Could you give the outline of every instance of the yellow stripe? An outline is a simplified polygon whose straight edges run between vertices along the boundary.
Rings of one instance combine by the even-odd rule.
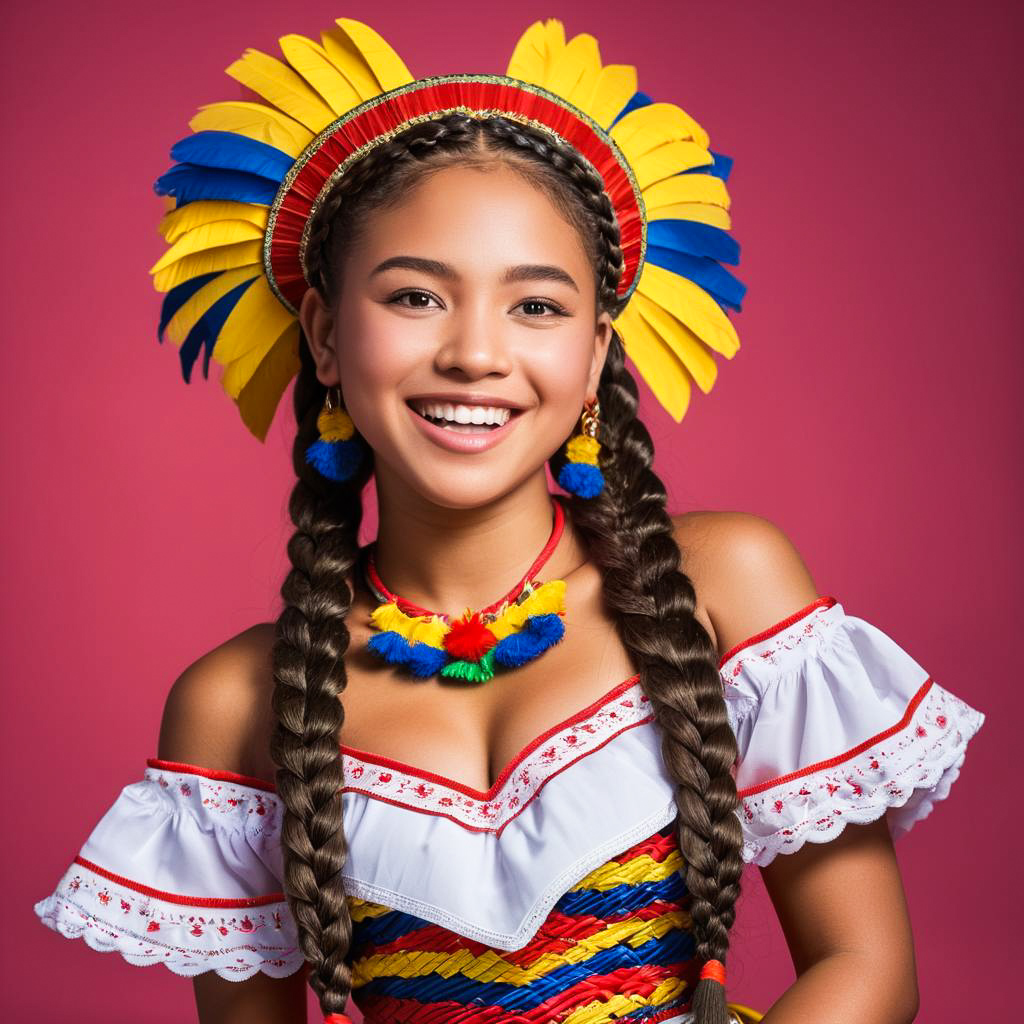
[[[606,1000],[600,999],[575,1010],[563,1020],[563,1024],[604,1024],[622,1017],[641,1007],[657,1007],[679,998],[687,984],[684,980],[676,978],[667,978],[647,998],[637,995],[617,994]]]
[[[654,939],[660,938],[673,931],[691,928],[692,920],[688,912],[676,910],[647,921],[632,919],[611,923],[599,932],[578,941],[567,950],[544,953],[526,968],[512,963],[495,950],[488,950],[477,957],[465,949],[454,952],[436,952],[413,950],[369,956],[357,961],[353,967],[353,975],[361,986],[377,978],[399,977],[404,978],[424,977],[436,973],[447,979],[457,975],[483,982],[497,982],[519,986],[528,985],[559,968],[584,962],[599,952],[621,945],[637,948]]]
[[[574,892],[586,889],[605,891],[623,884],[637,885],[646,882],[661,881],[679,872],[685,864],[679,850],[674,850],[660,862],[656,861],[648,854],[644,854],[622,863],[613,861],[601,866],[567,891]]]

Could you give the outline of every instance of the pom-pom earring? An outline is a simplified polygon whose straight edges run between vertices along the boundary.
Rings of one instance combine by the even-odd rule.
[[[604,478],[599,466],[600,443],[597,439],[600,410],[599,402],[596,398],[585,403],[582,415],[580,432],[572,437],[566,445],[567,460],[559,471],[557,481],[562,488],[568,492],[582,498],[593,498],[603,490]]]
[[[327,389],[324,406],[316,420],[320,437],[306,449],[305,458],[321,475],[333,481],[340,482],[350,479],[358,468],[363,456],[362,442],[355,434],[354,422],[341,405],[341,396],[339,387],[337,405],[332,401],[331,388]]]

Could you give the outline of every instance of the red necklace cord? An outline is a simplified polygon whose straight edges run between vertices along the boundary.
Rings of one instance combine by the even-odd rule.
[[[553,523],[550,535],[543,549],[528,570],[511,591],[495,602],[478,612],[482,616],[494,612],[506,602],[514,601],[520,595],[527,583],[533,579],[552,554],[563,533],[565,516],[562,503],[552,494]],[[406,614],[416,616],[430,616],[436,614],[445,621],[451,621],[449,616],[425,609],[391,592],[385,585],[378,575],[375,564],[375,541],[366,559],[366,573],[372,588],[387,602],[393,602]]]

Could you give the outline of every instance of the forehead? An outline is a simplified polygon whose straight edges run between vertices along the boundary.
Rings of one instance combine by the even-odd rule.
[[[371,264],[398,252],[443,260],[479,271],[501,268],[513,263],[560,263],[578,279],[588,277],[589,260],[578,231],[544,189],[504,163],[496,162],[482,166],[451,166],[429,173],[419,180],[394,204],[368,212],[359,244],[350,255],[361,263]]]

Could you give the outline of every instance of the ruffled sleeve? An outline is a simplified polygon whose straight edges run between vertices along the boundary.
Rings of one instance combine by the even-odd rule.
[[[839,834],[847,823],[867,823],[885,814],[894,840],[905,833],[949,793],[965,759],[967,745],[986,717],[940,685],[906,652],[880,629],[846,612],[834,597],[823,597],[727,653],[720,663],[727,707],[740,749],[736,775],[744,840],[743,860],[765,867],[779,853],[793,853],[806,842],[825,842]]]
[[[271,784],[231,773],[208,771],[196,766],[149,759],[143,779],[125,787],[92,832],[51,895],[34,905],[41,922],[68,938],[81,937],[94,951],[118,951],[127,962],[141,966],[161,963],[177,975],[191,976],[210,971],[230,980],[243,980],[260,971],[276,978],[293,973],[303,964],[294,922],[280,885],[283,864],[280,836],[283,808]]]

